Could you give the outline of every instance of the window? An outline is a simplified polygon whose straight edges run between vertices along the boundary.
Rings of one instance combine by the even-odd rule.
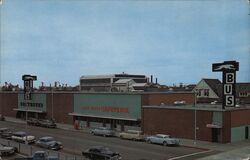
[[[204,96],[207,96],[208,98],[209,94],[209,89],[204,89]]]

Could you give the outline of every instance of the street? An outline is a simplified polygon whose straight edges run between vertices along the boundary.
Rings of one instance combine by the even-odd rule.
[[[200,158],[208,155],[208,151],[203,153],[204,150],[199,149],[195,148],[191,148],[182,146],[178,147],[165,147],[160,145],[148,144],[144,142],[139,142],[126,140],[122,140],[116,137],[110,137],[92,136],[91,134],[84,132],[68,130],[58,129],[52,129],[44,128],[33,126],[27,126],[27,130],[25,124],[2,121],[0,123],[0,127],[7,127],[14,131],[26,131],[37,138],[45,136],[50,136],[55,137],[55,139],[63,143],[63,149],[59,152],[66,154],[78,156],[81,156],[81,152],[88,148],[92,146],[100,146],[100,145],[108,147],[112,150],[120,153],[123,159],[128,160],[164,160],[177,157],[183,158],[186,155],[193,155],[192,158],[193,160],[196,156]],[[34,148],[36,148],[34,144]]]

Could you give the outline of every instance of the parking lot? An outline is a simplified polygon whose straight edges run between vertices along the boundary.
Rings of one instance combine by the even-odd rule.
[[[185,155],[190,155],[189,158],[195,159],[195,157],[199,157],[207,156],[208,152],[203,152],[203,150],[196,148],[191,148],[182,146],[178,147],[168,147],[160,145],[148,144],[144,142],[140,142],[127,140],[122,140],[118,138],[114,137],[108,137],[94,136],[88,133],[84,132],[75,131],[58,129],[52,129],[44,128],[33,126],[27,126],[24,124],[2,121],[0,123],[0,127],[7,127],[14,131],[26,131],[31,134],[37,137],[50,136],[54,137],[63,143],[63,149],[58,152],[50,152],[54,154],[60,153],[60,159],[70,159],[70,157],[78,159],[83,159],[81,152],[92,146],[104,146],[108,147],[112,150],[119,152],[122,156],[123,159],[130,160],[162,160],[178,158],[182,160]],[[30,155],[36,150],[42,150],[34,145],[26,145],[22,144],[22,145],[21,152],[25,154]],[[8,143],[5,139],[1,139],[1,142]],[[10,141],[11,144],[17,144],[16,142]],[[15,156],[20,156],[19,154]],[[8,157],[5,158],[8,159]]]

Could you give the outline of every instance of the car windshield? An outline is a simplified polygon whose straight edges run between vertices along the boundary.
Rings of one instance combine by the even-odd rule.
[[[54,141],[54,138],[52,137],[46,137],[44,138],[39,139],[46,142]]]

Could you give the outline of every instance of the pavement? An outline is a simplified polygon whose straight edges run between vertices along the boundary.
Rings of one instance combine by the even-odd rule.
[[[250,160],[250,140],[246,140],[227,144],[215,143],[205,141],[201,141],[197,140],[196,141],[189,139],[180,139],[182,147],[183,146],[188,147],[201,149],[205,151],[213,150],[217,151],[221,152],[220,153],[200,159],[201,160],[221,160],[225,159],[230,160]],[[73,129],[73,125],[67,124],[57,123],[57,126],[59,129],[70,130],[78,132],[90,132],[90,128],[84,128],[77,130]],[[23,120],[11,117],[5,117],[5,120],[8,121],[18,123],[27,123]]]

